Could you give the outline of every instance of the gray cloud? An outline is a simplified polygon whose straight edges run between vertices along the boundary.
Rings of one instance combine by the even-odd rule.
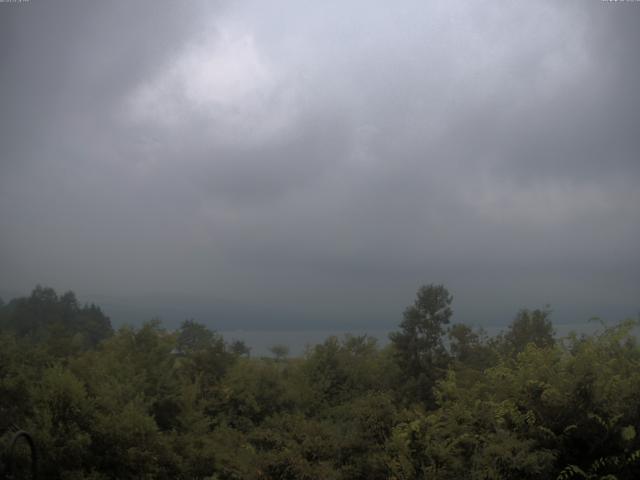
[[[416,2],[397,7],[366,3],[302,5],[287,1],[277,8],[257,2],[182,5],[116,2],[95,6],[80,2],[43,3],[3,4],[0,14],[1,105],[0,214],[2,221],[0,290],[27,290],[38,282],[81,292],[133,296],[164,291],[267,307],[297,320],[301,329],[328,325],[392,327],[421,282],[445,282],[455,294],[458,316],[469,322],[504,322],[520,307],[553,304],[561,321],[579,321],[593,314],[615,317],[637,313],[640,284],[638,163],[637,26],[640,9],[634,4],[547,2],[535,4]],[[267,327],[251,315],[244,327]]]

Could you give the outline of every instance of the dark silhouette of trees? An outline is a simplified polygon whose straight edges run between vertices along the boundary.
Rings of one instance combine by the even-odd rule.
[[[526,346],[530,343],[542,348],[551,346],[555,343],[553,326],[550,319],[551,311],[547,309],[543,310],[537,309],[532,311],[525,309],[521,309],[518,313],[510,325],[504,337],[505,347],[514,354],[523,351]]]
[[[277,344],[272,346],[269,350],[273,354],[276,361],[280,362],[287,358],[289,354],[290,350],[288,346],[280,344]]]
[[[53,340],[56,345],[50,345],[61,354],[66,354],[65,349],[91,348],[112,335],[113,331],[110,320],[95,304],[80,306],[74,293],[70,291],[58,296],[52,288],[37,286],[28,297],[14,299],[0,308],[0,327],[13,332],[16,336],[34,341]]]
[[[430,285],[423,286],[418,290],[415,302],[405,310],[399,331],[390,334],[390,339],[395,348],[395,355],[399,364],[407,379],[419,397],[431,404],[433,399],[431,390],[446,368],[448,358],[443,341],[445,326],[449,324],[452,313],[451,305],[453,297],[443,285]]]

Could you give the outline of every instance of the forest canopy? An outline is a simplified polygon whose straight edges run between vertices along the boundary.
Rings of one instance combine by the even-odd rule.
[[[175,332],[165,329],[157,319],[137,327],[125,326],[114,331],[109,319],[97,305],[81,305],[72,291],[59,295],[52,288],[36,287],[30,296],[0,303],[0,450],[4,456],[8,435],[16,425],[32,433],[40,455],[40,476],[55,479],[399,479],[640,479],[640,350],[634,333],[638,320],[627,320],[589,335],[555,336],[550,310],[520,310],[504,332],[491,338],[482,331],[454,321],[453,297],[443,285],[424,285],[383,348],[370,335],[331,337],[307,350],[304,356],[292,358],[286,345],[273,345],[271,357],[253,357],[243,342],[231,342],[201,323],[187,318]]]

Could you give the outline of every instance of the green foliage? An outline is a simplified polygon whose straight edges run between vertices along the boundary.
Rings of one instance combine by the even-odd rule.
[[[464,324],[453,324],[448,331],[450,357],[453,361],[453,367],[471,383],[474,378],[479,378],[484,370],[497,362],[498,352],[491,347],[485,333],[482,329],[475,331],[470,327]]]
[[[524,309],[519,311],[517,315],[502,338],[503,344],[503,348],[507,353],[516,354],[523,351],[530,342],[539,347],[549,347],[555,344],[553,326],[550,320],[551,311],[538,309],[531,311]]]
[[[368,336],[331,337],[307,351],[304,357],[249,358],[247,346],[226,343],[220,335],[190,319],[173,332],[165,330],[158,321],[150,321],[137,328],[125,327],[94,342],[85,342],[92,327],[81,311],[100,319],[97,307],[83,310],[72,295],[57,296],[52,290],[39,288],[28,298],[10,302],[0,308],[0,449],[15,423],[33,433],[40,453],[42,478],[61,479],[297,479],[469,479],[473,480],[568,479],[632,480],[640,477],[640,349],[633,334],[639,322],[629,321],[590,336],[572,336],[555,342],[548,311],[520,311],[507,333],[493,340],[461,323],[444,330],[451,316],[451,297],[442,286],[422,287],[387,349]],[[78,334],[84,340],[64,343]],[[59,338],[54,326],[63,325]]]
[[[288,389],[286,379],[279,368],[274,363],[262,360],[245,360],[238,363],[229,371],[222,384],[223,397],[220,409],[224,411],[225,423],[232,425],[240,430],[247,431],[274,415],[278,413],[290,410],[295,403],[294,392]]]
[[[230,349],[233,354],[237,356],[243,356],[250,357],[251,348],[246,345],[244,341],[238,340],[233,340],[230,345]]]
[[[448,358],[444,347],[443,338],[445,327],[449,322],[452,315],[451,304],[453,297],[443,285],[427,285],[419,288],[414,304],[407,308],[404,313],[404,318],[400,325],[400,331],[390,334],[390,338],[395,350],[395,355],[399,365],[407,379],[407,391],[413,396],[417,396],[423,400],[429,405],[433,403],[432,389],[438,379],[442,377],[446,369]]]
[[[274,345],[269,349],[270,351],[274,356],[277,361],[281,361],[285,359],[289,354],[289,347],[285,345]]]
[[[323,405],[336,405],[372,390],[390,388],[393,376],[397,378],[396,369],[388,355],[381,354],[378,350],[375,339],[366,336],[347,336],[341,340],[334,336],[330,337],[323,343],[315,346],[309,353],[303,367],[305,374],[312,386],[315,395],[315,401],[320,403],[316,408]]]
[[[47,341],[47,346],[52,353],[57,356],[64,356],[83,349],[96,347],[99,342],[114,334],[109,320],[96,305],[90,305],[80,306],[73,292],[67,292],[59,297],[53,289],[37,286],[28,297],[15,299],[4,305],[0,305],[0,329],[13,332],[16,336],[34,341]]]

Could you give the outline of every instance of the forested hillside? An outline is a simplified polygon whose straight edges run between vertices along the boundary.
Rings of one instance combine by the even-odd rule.
[[[177,331],[166,331],[158,321],[150,321],[138,328],[124,327],[114,332],[109,321],[97,305],[81,306],[72,292],[58,296],[52,289],[37,287],[30,296],[0,303],[0,435],[4,443],[13,424],[32,432],[40,454],[40,477],[55,479],[478,479],[640,479],[640,349],[632,331],[639,323],[631,319],[592,335],[555,339],[549,310],[516,311],[513,322],[501,335],[491,338],[465,325],[454,323],[452,296],[442,285],[420,287],[414,304],[408,307],[388,347],[380,348],[370,336],[331,338],[309,349],[302,358],[288,358],[286,348],[274,348],[274,358],[254,358],[242,342],[229,342],[200,323],[187,319]]]

